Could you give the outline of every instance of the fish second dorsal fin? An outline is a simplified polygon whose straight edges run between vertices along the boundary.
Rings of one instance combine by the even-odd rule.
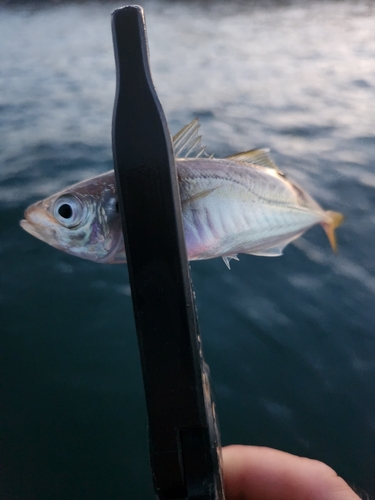
[[[256,165],[261,166],[272,169],[279,173],[281,173],[278,168],[271,159],[269,155],[270,149],[254,149],[247,151],[238,153],[234,155],[228,156],[227,159],[231,159],[233,160]]]
[[[198,133],[200,126],[198,118],[196,118],[190,123],[181,129],[173,138],[173,142],[174,150],[176,158],[185,158],[190,157],[199,158],[203,153],[206,157],[205,148],[201,143],[201,137]]]

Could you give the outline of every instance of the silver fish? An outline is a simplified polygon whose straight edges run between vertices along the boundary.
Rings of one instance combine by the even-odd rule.
[[[335,229],[341,224],[343,217],[340,213],[324,210],[303,190],[283,175],[269,157],[268,150],[258,149],[244,152],[222,159],[202,156],[206,149],[200,145],[199,120],[195,120],[180,131],[173,139],[179,185],[186,245],[189,260],[198,260],[222,257],[228,267],[231,259],[238,259],[237,254],[242,253],[269,257],[281,255],[285,246],[316,224],[321,224],[327,234],[332,247],[336,251]],[[20,221],[21,227],[37,238],[59,249],[82,258],[103,263],[117,263],[126,262],[124,245],[116,195],[114,172],[110,171],[72,186],[54,195],[29,206],[25,212],[25,220]],[[187,157],[193,153],[195,158]]]

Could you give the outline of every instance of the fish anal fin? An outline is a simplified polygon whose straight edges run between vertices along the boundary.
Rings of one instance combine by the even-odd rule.
[[[230,271],[230,260],[234,260],[239,261],[239,259],[237,255],[231,255],[229,256],[223,256],[222,258],[224,262]]]
[[[236,161],[240,161],[244,163],[254,164],[260,166],[272,169],[278,172],[280,171],[271,159],[269,155],[270,149],[253,149],[248,151],[238,153],[234,155],[227,157],[227,159],[231,159]]]
[[[249,254],[258,256],[273,257],[277,257],[282,255],[285,245],[281,245],[283,246],[278,246],[252,252],[249,252]]]
[[[337,242],[336,238],[335,231],[342,223],[344,219],[344,215],[338,212],[330,211],[325,212],[327,217],[327,221],[322,222],[321,224],[327,236],[331,246],[334,253],[337,253]]]

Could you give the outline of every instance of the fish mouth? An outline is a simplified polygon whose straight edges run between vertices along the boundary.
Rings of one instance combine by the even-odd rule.
[[[47,214],[43,210],[40,206],[40,202],[37,203],[27,208],[24,214],[25,219],[20,220],[20,226],[27,232],[36,238],[42,241],[53,245],[53,242],[55,234],[51,226],[53,222],[52,218]]]
[[[27,232],[33,236],[43,241],[45,241],[44,237],[38,232],[37,231],[33,225],[25,219],[24,219],[20,221],[20,226]]]

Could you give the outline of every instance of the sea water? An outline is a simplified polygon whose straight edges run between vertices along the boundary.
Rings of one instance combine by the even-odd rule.
[[[338,232],[339,254],[333,256],[323,231],[318,226],[287,248],[281,258],[241,256],[229,272],[221,259],[191,264],[205,356],[210,366],[224,444],[235,443],[265,445],[325,461],[349,482],[375,494],[375,286],[374,259],[375,235],[375,10],[372,2],[360,2],[222,3],[148,2],[144,4],[148,29],[152,75],[172,133],[199,116],[204,145],[218,157],[257,147],[269,147],[279,168],[303,187],[326,208],[344,212],[346,220]],[[109,13],[121,4],[107,3],[0,7],[0,350],[1,400],[0,500],[142,500],[154,497],[149,469],[145,404],[126,266],[100,265],[68,256],[25,234],[18,224],[27,205],[75,182],[111,169],[111,122],[115,88],[115,73]]]

